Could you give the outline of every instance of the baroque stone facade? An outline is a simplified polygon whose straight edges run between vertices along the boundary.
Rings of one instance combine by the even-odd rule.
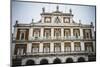
[[[92,23],[92,21],[90,25],[88,25],[82,24],[81,21],[78,23],[73,20],[74,14],[73,16],[72,11],[70,8],[69,13],[64,13],[59,10],[59,6],[57,6],[55,11],[50,13],[46,12],[45,13],[45,8],[42,8],[41,18],[39,22],[35,23],[32,19],[32,23],[28,24],[22,24],[17,21],[16,20],[16,24],[14,26],[14,30],[12,42],[12,65],[16,65],[14,66],[21,65],[30,65],[45,64],[68,63],[78,62],[95,61],[96,59],[95,54],[96,56],[96,47],[95,40],[96,42],[94,35],[95,37],[94,31],[94,27]]]

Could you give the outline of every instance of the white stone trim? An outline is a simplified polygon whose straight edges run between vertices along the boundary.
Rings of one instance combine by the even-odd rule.
[[[41,38],[43,38],[44,28],[41,28],[40,34]]]
[[[61,42],[61,52],[64,52],[64,42]]]
[[[71,36],[73,36],[73,28],[71,28]]]
[[[64,28],[61,28],[61,38],[65,37],[64,36]]]
[[[52,41],[50,44],[50,52],[54,52],[54,43]]]
[[[33,28],[30,28],[29,31],[29,40],[31,40],[33,36]]]
[[[28,43],[27,46],[27,53],[30,54],[31,54],[32,44],[33,43]]]
[[[71,51],[74,51],[74,42],[71,42]]]
[[[51,28],[51,37],[53,40],[54,36],[54,28]]]
[[[43,43],[40,43],[39,46],[39,52],[43,52]]]
[[[85,45],[83,41],[80,42],[81,48],[82,49],[80,50],[85,51]]]

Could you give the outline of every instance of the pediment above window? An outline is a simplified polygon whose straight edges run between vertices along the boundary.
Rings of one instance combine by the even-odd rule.
[[[55,23],[61,23],[60,18],[57,16],[55,19]]]

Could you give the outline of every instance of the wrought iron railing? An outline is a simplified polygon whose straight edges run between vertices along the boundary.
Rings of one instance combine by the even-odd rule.
[[[95,39],[94,37],[90,38],[85,38],[82,36],[76,36],[78,37],[74,36],[68,36],[60,37],[62,36],[55,37],[57,36],[52,37],[48,36],[50,37],[31,37],[31,40],[84,40],[84,39],[88,40]]]
[[[37,56],[48,56],[55,55],[53,56],[60,55],[86,55],[95,54],[95,52],[91,51],[93,52],[85,51],[71,51],[67,52],[50,52],[46,53],[42,52],[32,53],[26,53],[22,55],[13,55],[13,58],[19,58],[24,57]]]

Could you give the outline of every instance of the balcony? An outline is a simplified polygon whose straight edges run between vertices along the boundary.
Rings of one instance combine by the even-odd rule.
[[[77,51],[79,52],[74,51],[70,51],[68,52],[51,52],[45,53],[41,52],[35,53],[28,53],[21,55],[13,55],[13,58],[19,58],[24,57],[22,58],[27,57],[33,57],[46,56],[59,56],[66,55],[64,56],[69,55],[92,55],[90,54],[95,55],[95,52],[82,51]]]
[[[60,37],[62,36],[54,37],[56,36],[52,37],[51,36],[47,37],[30,37],[30,39],[28,40],[23,39],[25,40],[17,40],[13,37],[13,42],[17,42],[18,41],[18,42],[29,41],[40,41],[47,40],[45,41],[54,40],[60,40],[58,41],[65,40],[70,40],[68,41],[72,40],[70,41],[77,40],[95,40],[95,37],[89,38],[84,38],[81,36],[75,37],[77,36],[68,36]]]
[[[93,38],[87,38],[85,39],[81,36],[76,36],[78,37],[74,36],[68,36],[60,37],[62,36],[55,37],[57,36],[52,37],[50,36],[48,37],[31,37],[31,40],[92,40],[96,38],[92,37]]]

